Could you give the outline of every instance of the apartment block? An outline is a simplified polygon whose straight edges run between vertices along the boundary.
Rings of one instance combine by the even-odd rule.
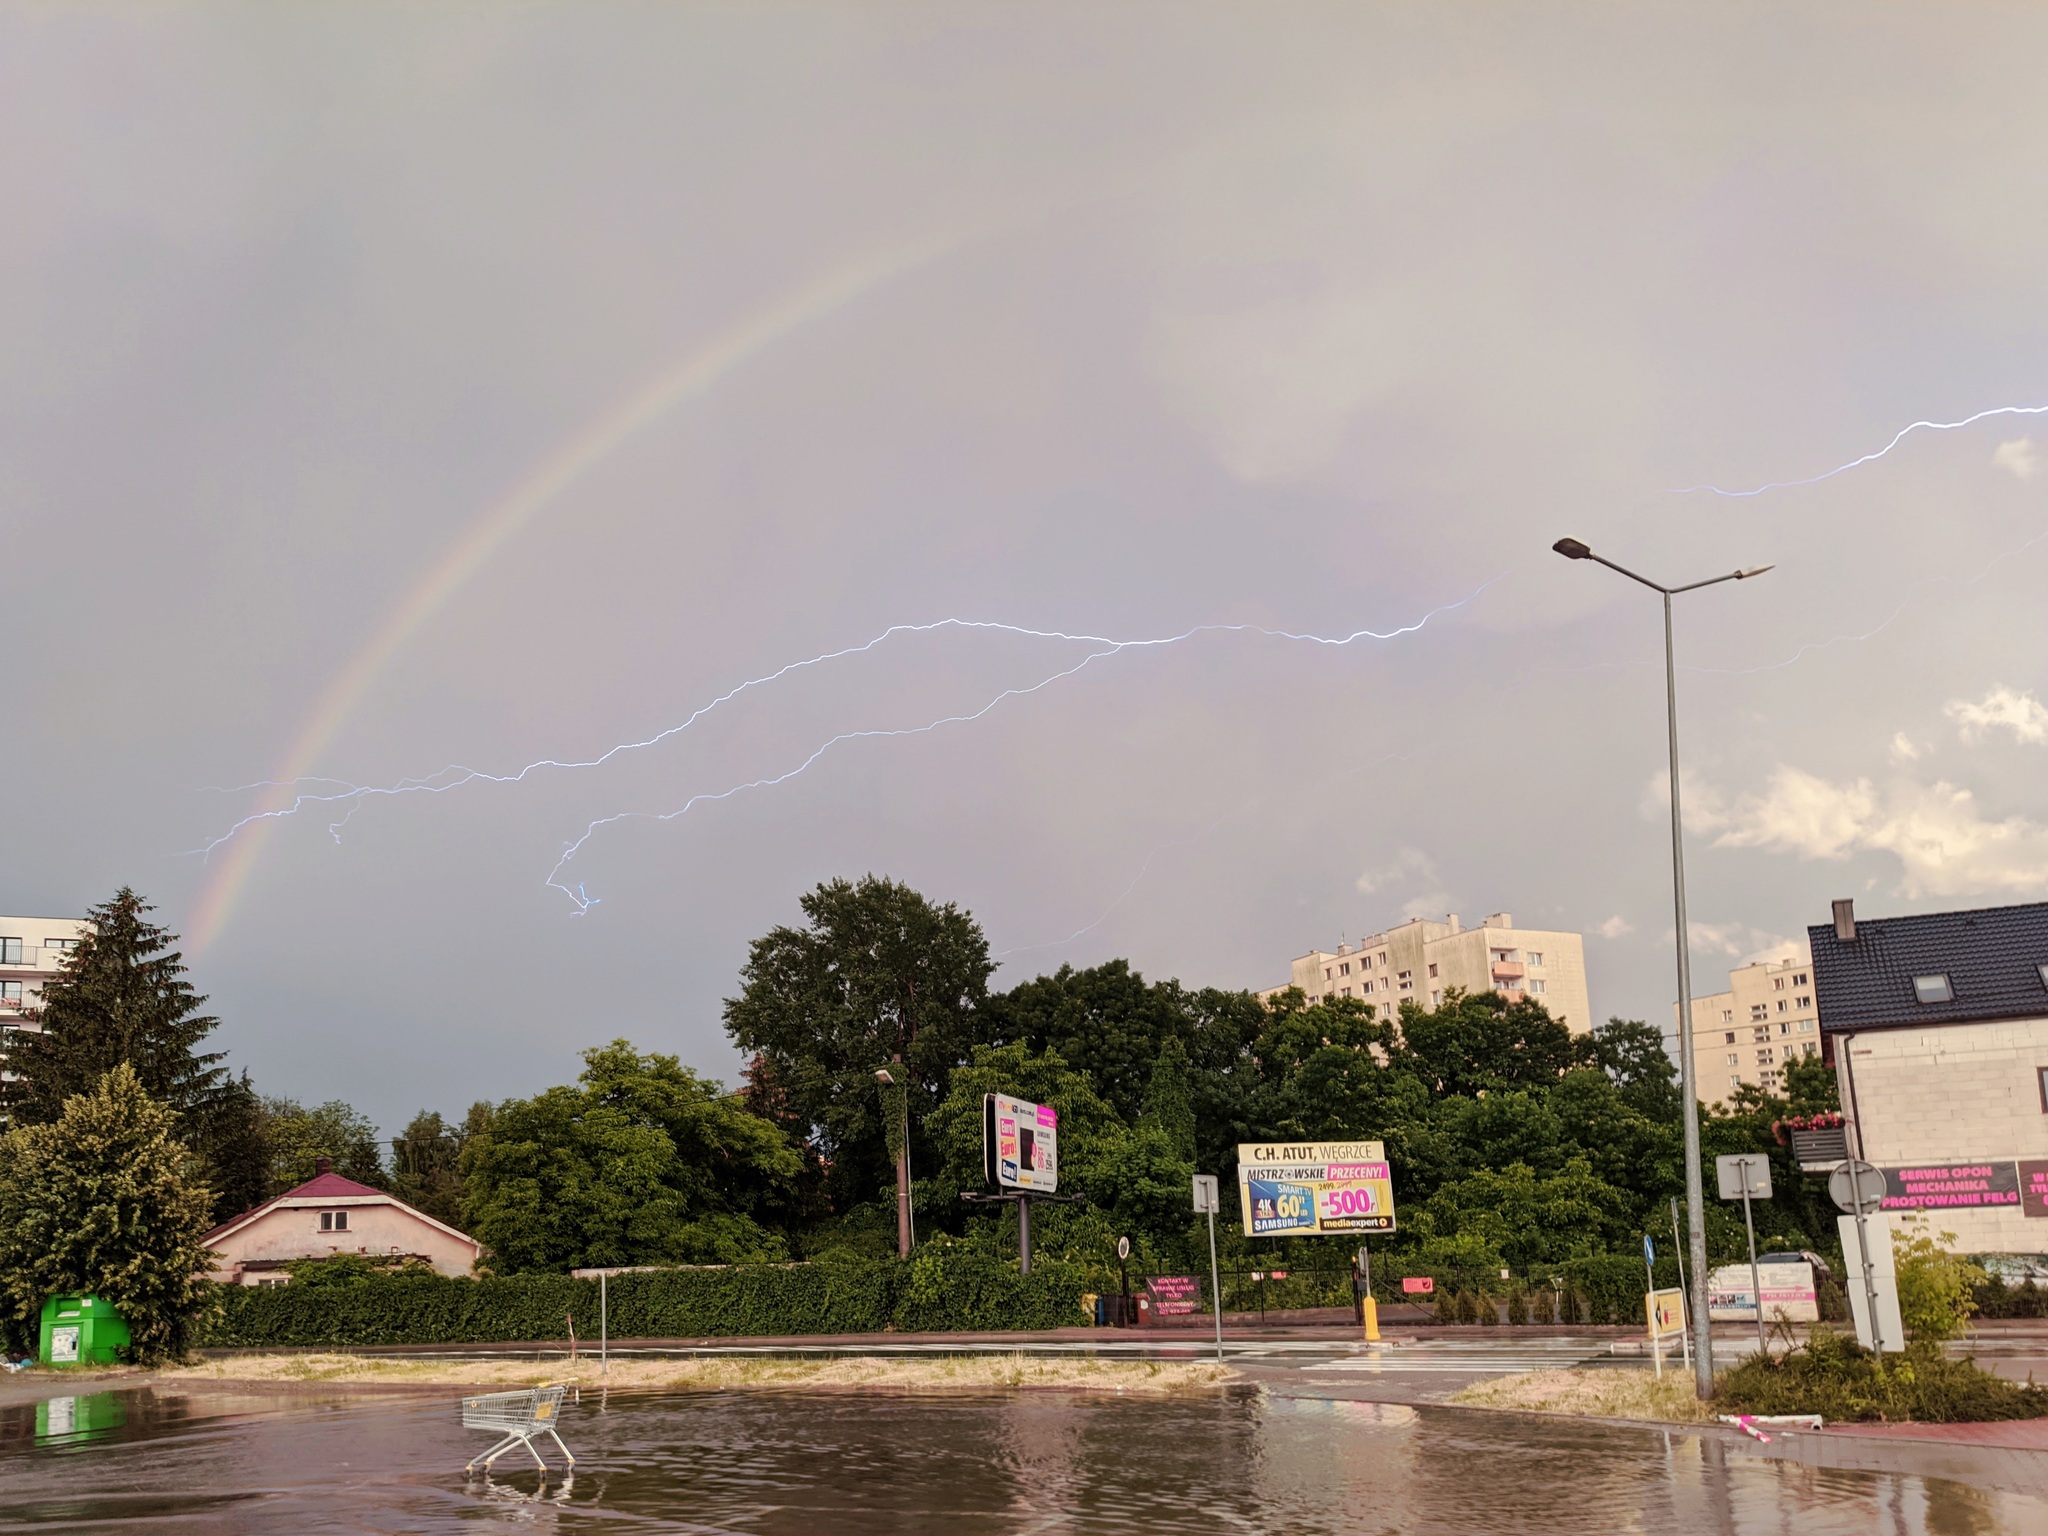
[[[57,974],[72,949],[89,930],[87,922],[77,918],[0,916],[0,1072],[4,1072],[4,1064],[8,1041],[16,1031],[40,1029],[32,1017],[40,1004],[44,986]]]
[[[1576,1034],[1590,1031],[1593,1023],[1580,933],[1516,928],[1510,912],[1489,915],[1477,928],[1465,928],[1457,914],[1448,914],[1442,923],[1416,918],[1331,952],[1313,951],[1292,961],[1290,985],[1303,990],[1311,1004],[1338,997],[1356,997],[1366,1002],[1381,1019],[1394,1020],[1403,1001],[1434,1009],[1452,987],[1471,993],[1497,991],[1512,1000],[1532,997]],[[1260,995],[1268,998],[1283,989],[1274,988]]]
[[[1695,1084],[1702,1103],[1720,1102],[1745,1084],[1775,1091],[1781,1086],[1783,1065],[1792,1058],[1822,1054],[1811,962],[1803,957],[1781,961],[1752,963],[1729,972],[1730,990],[1692,999]]]

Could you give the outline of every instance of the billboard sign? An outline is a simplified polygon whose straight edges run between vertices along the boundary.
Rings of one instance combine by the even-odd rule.
[[[1238,1150],[1242,1218],[1246,1235],[1316,1235],[1396,1231],[1391,1175],[1382,1141],[1240,1144]]]
[[[1649,1333],[1654,1340],[1685,1333],[1684,1293],[1680,1288],[1651,1291],[1645,1298]]]
[[[1887,1190],[1880,1208],[1887,1211],[1956,1209],[1993,1209],[2023,1206],[2018,1168],[2014,1161],[2000,1160],[1882,1168]]]
[[[987,1094],[984,1100],[984,1154],[987,1183],[1001,1188],[1049,1194],[1057,1190],[1057,1115],[1051,1108],[1001,1094]]]
[[[1144,1285],[1151,1299],[1151,1311],[1157,1316],[1190,1315],[1200,1309],[1201,1295],[1197,1280],[1192,1277],[1178,1276],[1160,1276],[1147,1280]]]
[[[1756,1272],[1761,1281],[1766,1321],[1814,1322],[1818,1320],[1817,1293],[1812,1265],[1806,1261],[1762,1263]],[[1711,1270],[1708,1279],[1710,1321],[1755,1322],[1759,1313],[1750,1265],[1736,1264]]]

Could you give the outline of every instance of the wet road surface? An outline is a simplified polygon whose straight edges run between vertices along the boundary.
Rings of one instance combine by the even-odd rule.
[[[587,1389],[561,1426],[579,1461],[573,1479],[544,1479],[506,1459],[492,1481],[465,1477],[461,1469],[487,1438],[459,1428],[455,1390],[399,1395],[140,1390],[79,1395],[0,1407],[0,1531],[413,1532],[556,1529],[840,1536],[844,1533],[1275,1533],[1679,1533],[1970,1536],[2048,1531],[2048,1499],[1896,1474],[1824,1470],[1755,1456],[1712,1437],[1310,1396],[1328,1359],[1291,1364],[1293,1389],[1159,1400],[1040,1392],[964,1397],[743,1393],[602,1396]]]

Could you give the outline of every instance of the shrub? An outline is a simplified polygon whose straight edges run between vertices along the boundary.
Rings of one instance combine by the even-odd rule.
[[[1507,1314],[1506,1321],[1511,1325],[1526,1325],[1530,1322],[1528,1295],[1521,1287],[1515,1287],[1510,1293],[1507,1302]]]
[[[1484,1326],[1498,1326],[1500,1322],[1498,1306],[1494,1298],[1485,1292],[1476,1293],[1474,1300],[1477,1313],[1477,1321]]]
[[[1986,1371],[1972,1359],[1948,1359],[1938,1342],[1916,1339],[1903,1354],[1880,1357],[1822,1324],[1813,1329],[1805,1346],[1773,1358],[1753,1356],[1719,1377],[1716,1399],[1734,1411],[1764,1414],[1813,1412],[1833,1421],[1960,1422],[2048,1417],[2048,1388],[2017,1384]]]
[[[1529,1322],[1540,1325],[1550,1325],[1556,1322],[1556,1294],[1550,1287],[1537,1287],[1531,1293],[1529,1299]]]
[[[1958,1256],[1947,1245],[1955,1240],[1952,1232],[1932,1236],[1922,1227],[1908,1235],[1895,1236],[1893,1244],[1901,1319],[1913,1339],[1939,1342],[1962,1334],[1975,1307],[1974,1289],[1989,1278],[1982,1268]]]
[[[767,1336],[847,1332],[1041,1329],[1068,1325],[1088,1284],[1081,1267],[1056,1260],[1040,1261],[1027,1279],[995,1255],[933,1242],[910,1260],[669,1269],[617,1275],[608,1284],[609,1330],[613,1338]],[[221,1287],[224,1312],[201,1343],[248,1347],[514,1342],[561,1339],[573,1314],[580,1337],[597,1334],[598,1282],[545,1273],[481,1279],[445,1277],[431,1271],[360,1272],[319,1269],[317,1281],[274,1288]]]
[[[1460,1321],[1459,1293],[1455,1289],[1447,1288],[1436,1292],[1435,1305],[1435,1321],[1441,1325],[1455,1324]]]
[[[1566,1288],[1559,1297],[1559,1323],[1566,1325],[1580,1325],[1586,1321],[1586,1311],[1583,1299],[1577,1291]]]

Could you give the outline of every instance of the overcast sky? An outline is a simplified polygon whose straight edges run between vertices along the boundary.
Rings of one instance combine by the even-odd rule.
[[[1456,911],[1584,932],[1596,1011],[1667,1020],[1672,995],[1660,632],[1652,594],[1548,551],[1568,533],[1671,582],[1774,562],[1762,578],[1681,600],[1683,741],[1699,976],[1823,921],[1832,896],[1870,915],[2032,899],[2048,894],[2048,414],[1908,434],[1887,455],[1823,481],[1747,497],[1681,489],[1805,480],[1880,449],[1914,421],[2048,404],[2048,21],[2037,9],[1776,6],[9,6],[0,12],[0,525],[6,550],[4,783],[0,783],[0,912],[70,914],[133,883],[187,931],[222,916],[191,959],[222,1041],[270,1092],[348,1098],[392,1130],[415,1110],[525,1093],[569,1078],[575,1051],[618,1034],[728,1077],[737,1066],[718,1021],[749,941],[821,879],[882,872],[969,907],[1004,957],[999,982],[1124,955],[1148,976],[1259,987],[1285,980],[1288,960],[1405,915]],[[244,832],[201,859],[282,767],[325,776],[314,793],[394,786],[458,766],[507,776],[538,760],[585,760],[681,724],[737,683],[946,618],[1132,641],[1210,629],[1168,646],[1110,648],[997,629],[900,634],[730,699],[684,731],[596,766],[318,804]]]

